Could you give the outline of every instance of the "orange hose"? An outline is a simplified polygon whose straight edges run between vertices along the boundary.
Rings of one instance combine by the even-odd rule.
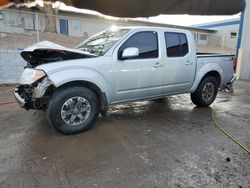
[[[0,105],[4,105],[13,104],[17,102],[15,101],[11,101],[1,102],[0,100]]]

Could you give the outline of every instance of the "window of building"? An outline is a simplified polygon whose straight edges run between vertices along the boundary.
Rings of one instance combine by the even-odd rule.
[[[207,40],[207,35],[203,34],[200,34],[200,35],[199,39],[205,41]]]
[[[3,20],[4,18],[3,14],[0,12],[0,20]]]
[[[231,38],[236,38],[237,36],[237,32],[231,32]]]
[[[139,49],[139,56],[134,59],[156,58],[157,58],[159,54],[158,49],[158,39],[157,34],[156,32],[152,32],[148,31],[150,32],[139,32],[131,36],[120,48],[118,52],[118,56],[120,60],[121,59],[123,51],[127,48],[131,47],[135,47]]]
[[[29,30],[33,30],[34,28],[34,22],[33,17],[29,17],[25,18],[25,29]]]
[[[167,56],[170,57],[182,57],[186,55],[189,51],[187,38],[185,34],[181,33],[176,33],[166,32],[165,35],[166,46],[167,52]]]
[[[81,22],[77,20],[72,20],[72,27],[75,31],[76,30],[80,31],[81,29]]]
[[[19,17],[18,20],[18,25],[22,25],[20,26],[24,25],[25,21],[26,20],[22,17]]]

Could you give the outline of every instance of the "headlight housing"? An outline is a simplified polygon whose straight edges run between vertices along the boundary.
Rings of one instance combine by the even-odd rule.
[[[45,72],[43,70],[37,69],[26,68],[23,72],[20,80],[20,84],[25,85],[29,85],[46,76]]]
[[[34,82],[42,78],[46,75],[43,70],[35,70],[32,76],[32,82]]]

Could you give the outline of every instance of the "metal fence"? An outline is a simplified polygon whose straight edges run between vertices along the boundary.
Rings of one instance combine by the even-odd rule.
[[[197,52],[217,53],[228,54],[234,54],[236,53],[237,39],[236,37],[233,37],[229,34],[223,34],[225,35],[220,34],[216,34],[206,33],[207,34],[201,33],[193,33],[194,39],[196,43],[197,47]]]
[[[18,80],[25,64],[19,53],[26,47],[35,43],[46,40],[53,42],[66,47],[72,48],[90,36],[111,26],[114,24],[118,25],[131,26],[135,25],[134,21],[120,22],[113,20],[105,20],[105,18],[95,19],[91,17],[74,14],[74,16],[68,15],[53,15],[43,14],[39,12],[30,12],[17,10],[1,9],[0,12],[0,83],[16,83]],[[207,32],[198,33],[193,31],[194,38],[197,44],[197,51],[200,52],[227,53],[235,53],[236,43],[236,39],[229,36],[214,34]]]
[[[42,14],[43,13],[21,11],[13,10],[0,10],[0,45],[1,49],[20,50],[34,43],[46,40],[60,44],[67,47],[73,47],[88,36],[86,33],[77,33],[79,29],[80,32],[82,28],[75,29],[77,26],[71,24],[70,27],[68,21],[73,18],[69,17],[61,16]],[[63,21],[65,21],[65,25],[61,25]],[[76,21],[79,18],[75,18]],[[69,28],[70,30],[71,33],[69,33]]]

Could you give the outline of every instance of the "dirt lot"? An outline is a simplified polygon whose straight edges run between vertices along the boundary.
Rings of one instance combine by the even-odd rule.
[[[8,50],[11,50],[22,49],[33,44],[37,42],[37,37],[36,33],[25,34],[9,33],[0,33],[0,48]],[[43,32],[45,33],[39,33],[39,37],[40,41],[44,41],[45,40],[53,42],[61,45],[67,47],[71,48],[74,47],[85,40],[87,39],[83,37],[77,37],[67,36],[55,33],[49,33]]]
[[[0,184],[0,188],[19,187],[123,187],[179,187],[194,187],[213,188],[217,187],[234,188],[250,188],[250,156],[237,145],[227,138],[214,126],[211,116],[211,108],[197,108],[190,102],[189,95],[181,95],[179,96],[169,97],[163,102],[138,102],[125,105],[115,106],[110,109],[108,117],[99,119],[94,128],[85,133],[73,136],[65,136],[58,133],[49,125],[44,112],[39,112],[34,115],[32,111],[28,112],[19,108],[17,104],[0,105],[0,112]],[[211,107],[216,111],[216,116],[221,125],[246,146],[250,147],[250,82],[241,81],[235,84],[235,94],[220,93],[216,101],[216,106]],[[0,90],[0,102],[12,100],[12,88],[3,86]]]

